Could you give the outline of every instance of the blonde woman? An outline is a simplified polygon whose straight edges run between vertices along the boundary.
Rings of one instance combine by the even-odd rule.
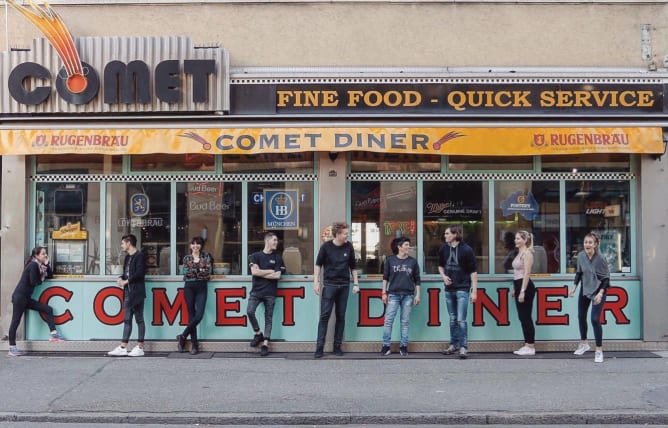
[[[517,311],[522,328],[524,339],[524,345],[519,349],[513,353],[522,356],[531,356],[535,355],[535,329],[532,317],[533,303],[536,292],[536,289],[530,277],[532,270],[534,260],[533,253],[533,233],[522,230],[516,233],[515,238],[515,243],[518,253],[512,263],[514,280],[511,297],[515,298]]]
[[[587,313],[591,303],[592,308],[591,315],[591,323],[594,331],[596,346],[594,362],[599,363],[603,362],[601,313],[606,299],[607,290],[610,285],[610,274],[609,267],[606,261],[601,255],[599,250],[600,238],[596,233],[590,232],[585,236],[583,244],[584,250],[579,253],[577,259],[577,270],[573,286],[569,294],[570,298],[574,296],[580,282],[582,282],[582,287],[579,294],[578,309],[579,326],[581,341],[574,353],[576,355],[582,355],[590,349],[587,340]]]

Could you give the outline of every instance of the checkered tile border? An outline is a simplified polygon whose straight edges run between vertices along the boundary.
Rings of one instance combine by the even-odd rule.
[[[79,175],[32,175],[29,180],[36,182],[144,182],[216,182],[214,181],[227,182],[260,181],[278,182],[295,181],[317,181],[317,175],[313,174],[213,174],[209,175],[195,174],[148,174],[126,175],[121,174]]]
[[[351,173],[346,177],[350,180],[361,181],[413,181],[418,180],[441,181],[459,181],[482,180],[538,180],[542,181],[561,180],[570,180],[574,181],[591,180],[631,180],[635,178],[635,174],[625,172],[619,173],[453,173],[449,174],[433,173],[402,173]]]

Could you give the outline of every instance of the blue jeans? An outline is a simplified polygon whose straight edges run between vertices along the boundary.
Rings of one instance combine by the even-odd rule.
[[[450,344],[458,348],[468,348],[467,325],[467,313],[470,293],[468,289],[461,289],[463,290],[445,291],[446,304],[450,320]]]
[[[383,336],[383,346],[389,346],[391,342],[391,336],[393,323],[399,307],[401,311],[400,320],[401,318],[401,333],[400,346],[408,346],[409,318],[414,299],[413,295],[388,294],[388,301],[385,313]]]

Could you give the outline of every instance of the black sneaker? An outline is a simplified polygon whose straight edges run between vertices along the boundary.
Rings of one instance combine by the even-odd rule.
[[[314,354],[314,358],[322,358],[323,356],[323,347],[319,346],[318,346]]]
[[[400,355],[403,356],[407,356],[408,354],[407,350],[407,346],[400,346]]]
[[[269,350],[267,345],[262,345],[261,348],[260,352],[260,356],[264,357],[268,355],[269,354]]]
[[[390,346],[387,346],[383,345],[381,349],[381,356],[388,356],[391,354],[391,350]]]
[[[263,334],[261,333],[257,334],[256,333],[250,343],[250,346],[253,347],[257,347],[264,339]]]
[[[341,346],[335,346],[333,352],[336,356],[344,356],[344,352],[342,351]]]

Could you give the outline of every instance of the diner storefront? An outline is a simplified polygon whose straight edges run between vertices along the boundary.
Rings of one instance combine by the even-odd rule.
[[[280,284],[273,338],[283,350],[309,350],[315,337],[319,301],[312,291],[314,257],[333,220],[348,221],[361,275],[361,293],[350,297],[345,335],[350,350],[374,350],[380,337],[384,311],[380,293],[382,267],[393,236],[408,235],[423,272],[423,302],[411,315],[411,340],[417,348],[436,351],[448,337],[447,316],[437,266],[437,253],[446,225],[460,224],[478,259],[480,294],[470,311],[472,349],[514,346],[522,335],[510,290],[512,275],[507,260],[515,231],[525,228],[535,235],[536,324],[538,341],[558,344],[577,339],[577,301],[566,297],[584,234],[594,230],[602,236],[601,250],[614,276],[604,315],[608,340],[643,341],[644,310],[643,211],[651,208],[651,174],[646,166],[665,151],[661,125],[642,121],[664,115],[664,80],[583,75],[556,78],[533,71],[525,76],[464,77],[450,74],[379,77],[371,70],[359,70],[370,77],[354,78],[327,70],[256,70],[256,76],[230,71],[224,48],[195,49],[187,38],[169,38],[100,38],[76,40],[93,90],[74,93],[58,77],[57,53],[42,40],[31,53],[2,53],[10,68],[3,75],[0,148],[3,155],[2,220],[13,233],[22,227],[16,213],[25,205],[24,239],[1,243],[3,260],[13,252],[23,258],[34,245],[47,245],[56,277],[39,288],[34,296],[54,307],[61,333],[87,350],[118,338],[122,321],[122,290],[114,285],[124,256],[120,251],[120,236],[133,232],[147,258],[147,335],[155,349],[167,348],[188,321],[179,266],[192,236],[202,236],[216,263],[199,337],[208,349],[246,350],[250,331],[245,309],[251,282],[247,260],[251,253],[262,248],[265,230],[277,232],[287,271]],[[28,313],[24,337],[37,345],[49,335],[38,314]],[[2,297],[10,296],[21,266],[3,265]],[[132,54],[122,46],[143,46],[146,55]],[[3,326],[12,309],[2,304]],[[147,53],[169,44],[163,56]]]

